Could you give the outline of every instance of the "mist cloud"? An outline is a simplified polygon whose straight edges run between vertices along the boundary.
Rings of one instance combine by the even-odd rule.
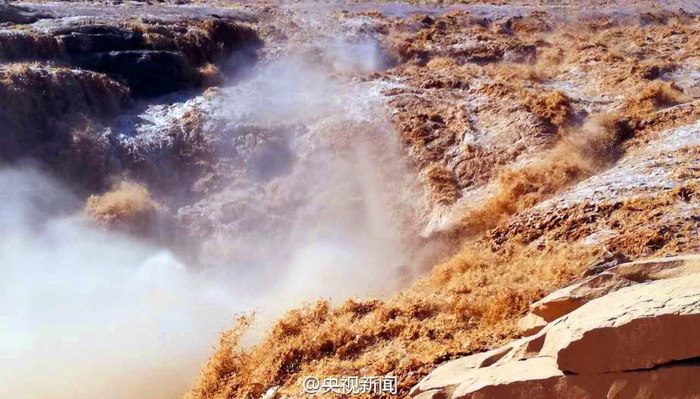
[[[133,142],[133,148],[162,148],[159,141],[167,126],[178,126],[192,109],[204,117],[201,127],[216,146],[221,175],[216,187],[201,199],[176,211],[183,226],[190,219],[214,227],[203,238],[192,264],[186,264],[166,248],[97,227],[83,215],[84,200],[75,197],[54,180],[32,169],[4,168],[0,173],[0,397],[42,399],[156,399],[177,397],[190,386],[221,332],[231,327],[237,314],[254,311],[258,313],[256,333],[286,310],[319,299],[343,300],[351,296],[382,296],[396,291],[401,283],[400,271],[412,258],[412,232],[418,232],[423,196],[402,160],[400,146],[385,115],[379,87],[358,82],[330,79],[331,71],[364,72],[382,68],[380,51],[375,41],[339,39],[327,48],[332,65],[316,65],[294,53],[255,68],[245,80],[211,95],[197,97],[185,103],[152,106],[139,116],[140,122],[120,138]]]
[[[200,362],[204,361],[219,332],[232,323],[235,310],[243,307],[225,287],[217,284],[211,276],[189,270],[165,250],[144,245],[126,237],[96,229],[75,213],[79,202],[56,183],[32,170],[3,169],[0,173],[0,290],[0,398],[97,398],[113,399],[177,397],[190,383]]]

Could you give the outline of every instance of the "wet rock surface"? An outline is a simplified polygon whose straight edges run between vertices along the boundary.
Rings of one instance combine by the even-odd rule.
[[[0,105],[0,119],[4,125],[0,137],[0,156],[7,162],[17,162],[32,159],[45,162],[60,176],[72,176],[78,179],[76,187],[100,188],[107,177],[121,170],[121,164],[114,150],[114,142],[93,127],[97,123],[106,123],[129,106],[131,102],[129,88],[109,77],[92,72],[65,68],[55,68],[36,66],[19,66],[12,68],[0,68]]]
[[[12,4],[8,1],[3,0],[0,4],[0,24],[29,24],[35,22],[43,16],[40,12],[33,11],[29,9]]]
[[[107,186],[112,176],[123,173],[136,161],[106,127],[112,124],[115,117],[131,108],[136,102],[173,93],[199,89],[209,84],[221,82],[222,70],[229,74],[253,64],[262,41],[251,27],[241,25],[234,13],[227,13],[228,20],[219,15],[215,18],[201,10],[176,10],[159,18],[140,8],[125,7],[122,14],[91,13],[92,6],[68,4],[64,7],[31,4],[22,6],[4,5],[8,12],[32,13],[32,19],[8,21],[0,31],[0,55],[2,74],[3,105],[2,122],[5,128],[0,140],[1,156],[10,162],[33,157],[63,174],[81,176],[79,185],[91,190]],[[65,160],[76,155],[79,150],[81,159]]]
[[[260,40],[251,28],[208,16],[205,20],[185,19],[169,23],[163,20],[114,20],[104,19],[99,23],[81,24],[73,22],[64,22],[60,19],[43,20],[21,31],[7,30],[0,32],[0,40],[4,47],[0,55],[6,61],[60,62],[71,66],[104,74],[127,83],[135,97],[154,97],[201,86],[204,80],[199,69],[207,65],[217,65],[224,69],[231,67],[230,61],[235,58],[237,68],[255,62],[255,52],[261,45]]]
[[[104,25],[86,25],[73,28],[68,28],[60,29],[54,32],[54,36],[62,43],[64,48],[69,54],[84,53],[106,52],[113,51],[136,50],[143,45],[143,40],[142,36],[133,31],[116,26]]]
[[[165,51],[132,50],[128,51],[116,51],[92,54],[73,56],[73,63],[80,67],[114,76],[125,81],[134,93],[144,96],[155,96],[168,94],[174,91],[190,89],[194,88],[196,80],[195,73],[182,55],[175,52]]]

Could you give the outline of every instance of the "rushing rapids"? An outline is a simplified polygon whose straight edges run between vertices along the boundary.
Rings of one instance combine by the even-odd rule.
[[[402,398],[441,362],[501,345],[519,333],[516,323],[532,303],[569,282],[592,262],[698,252],[698,179],[698,9],[693,4],[596,1],[596,8],[517,1],[505,4],[287,3],[203,1],[196,4],[101,4],[88,2],[0,4],[0,285],[0,398],[244,398],[303,397],[304,377],[394,376]]]
[[[85,215],[99,223],[94,227],[80,212],[80,197],[31,165],[10,167],[3,173],[3,276],[8,324],[3,324],[3,396],[20,397],[30,379],[39,386],[31,397],[55,393],[61,397],[167,398],[185,391],[215,340],[239,312],[258,311],[261,325],[268,325],[280,312],[318,298],[344,299],[353,295],[388,295],[399,289],[415,259],[429,260],[425,239],[419,238],[420,222],[428,210],[427,200],[401,155],[400,144],[392,132],[381,90],[388,84],[359,81],[353,75],[381,70],[390,63],[373,34],[360,32],[366,24],[350,21],[332,31],[322,29],[324,14],[283,11],[283,19],[306,27],[296,43],[267,48],[258,63],[235,48],[217,67],[232,83],[203,93],[182,91],[184,75],[165,76],[157,58],[166,53],[148,49],[172,28],[156,22],[143,26],[78,25],[89,11],[109,22],[109,16],[82,7],[75,15],[49,22],[62,27],[55,31],[43,18],[34,23],[60,43],[57,48],[80,67],[116,74],[108,76],[38,64],[9,65],[5,72],[15,85],[14,73],[45,79],[57,95],[36,100],[43,118],[61,110],[82,119],[103,101],[124,101],[110,109],[110,117],[127,108],[117,119],[96,119],[79,132],[81,124],[56,128],[51,119],[41,127],[52,132],[56,155],[48,154],[43,160],[65,167],[64,142],[84,145],[67,156],[78,162],[65,174],[87,177],[70,182],[81,191],[112,185],[118,175],[125,180],[105,193],[88,198]],[[223,40],[226,46],[254,46],[257,39],[227,39],[248,28],[203,21],[203,42]],[[80,83],[85,98],[77,98],[60,74],[104,81],[120,90],[116,100],[100,86],[97,90]],[[188,31],[171,38],[184,55],[194,54],[187,42],[201,23],[192,21]],[[131,105],[121,97],[157,94],[176,90],[174,95]],[[24,160],[34,141],[5,147]],[[16,124],[12,133],[18,138],[31,133],[26,124]],[[18,90],[11,106],[26,106],[18,100],[34,87]],[[124,56],[140,56],[136,65],[116,54],[123,49]],[[25,360],[27,353],[41,353],[42,361]],[[210,63],[221,57],[201,48]],[[51,297],[54,302],[46,308],[41,299]],[[113,49],[109,61],[102,52]],[[24,118],[22,112],[6,118]],[[25,57],[12,54],[12,62]],[[53,5],[43,8],[62,12]]]

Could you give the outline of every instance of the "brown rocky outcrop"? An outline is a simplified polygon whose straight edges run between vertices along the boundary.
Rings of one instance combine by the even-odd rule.
[[[415,397],[420,399],[457,398],[481,399],[492,398],[520,398],[524,399],[553,398],[568,398],[572,399],[593,398],[696,398],[700,393],[700,381],[697,377],[700,372],[700,364],[696,362],[682,363],[661,367],[657,369],[595,375],[566,375],[559,370],[550,358],[542,357],[518,362],[512,362],[502,367],[480,369],[475,374],[474,379],[459,385],[451,394],[438,390],[427,391]]]
[[[234,20],[217,19],[207,15],[188,14],[183,12],[180,20],[165,20],[149,18],[139,18],[126,12],[125,19],[117,19],[104,16],[97,18],[82,17],[76,22],[76,18],[63,18],[59,15],[49,17],[36,14],[35,19],[41,18],[45,27],[41,29],[25,26],[19,27],[19,21],[10,19],[8,25],[0,30],[0,62],[19,62],[60,63],[83,69],[105,74],[126,84],[136,97],[153,97],[202,86],[208,82],[200,69],[215,66],[226,69],[237,69],[256,60],[256,52],[263,44],[255,30]],[[0,24],[9,10],[0,8]]]
[[[534,315],[539,316],[548,322],[555,320],[564,315],[569,313],[585,304],[593,299],[598,298],[619,289],[633,284],[633,282],[625,278],[612,273],[604,273],[587,278],[581,282],[562,289],[551,294],[539,301],[531,305],[531,310]]]
[[[638,285],[618,291],[598,300],[590,302],[581,312],[571,314],[554,323],[549,329],[541,354],[556,358],[559,368],[564,371],[576,373],[604,373],[651,368],[677,360],[700,357],[700,340],[692,337],[692,331],[696,331],[700,325],[700,273],[685,277]]]
[[[548,323],[543,318],[532,313],[528,314],[518,321],[518,327],[524,336],[529,336],[537,333],[543,329]]]
[[[117,14],[97,13],[88,4],[74,7],[27,5],[21,8],[2,3],[0,10],[0,124],[3,128],[0,137],[0,160],[13,163],[31,159],[49,167],[61,177],[74,183],[80,190],[102,191],[108,187],[112,177],[133,168],[137,175],[145,162],[121,141],[110,127],[121,114],[134,110],[134,104],[144,104],[150,98],[222,83],[222,77],[254,63],[262,42],[254,28],[243,23],[233,14],[217,18],[202,11],[167,8],[171,13],[160,18],[148,17],[147,9],[127,7]],[[17,16],[30,14],[36,24],[21,26],[23,19],[6,17],[8,13]]]
[[[636,282],[643,282],[684,276],[700,272],[700,255],[691,255],[689,256],[681,256],[656,259],[644,260],[622,264],[608,270],[610,272],[627,279]]]
[[[495,350],[458,359],[440,366],[413,388],[412,395],[416,398],[551,398],[555,397],[578,398],[700,398],[700,340],[693,336],[700,326],[700,275],[697,271],[697,255],[627,263],[555,293],[552,298],[576,297],[572,292],[596,296],[568,314],[552,322],[538,333]],[[646,276],[636,281],[626,280],[626,276]],[[596,276],[602,284],[590,284]]]
[[[685,276],[700,272],[700,256],[694,255],[641,260],[607,267],[596,274],[594,268],[589,268],[584,275],[584,279],[576,283],[557,291],[534,303],[530,307],[531,312],[525,316],[519,321],[518,326],[523,336],[528,336],[537,333],[548,323],[570,313],[594,299],[633,284],[651,281]]]
[[[99,187],[110,174],[120,168],[119,162],[112,153],[108,138],[98,133],[95,127],[116,116],[131,104],[128,87],[102,74],[82,70],[34,65],[2,65],[0,69],[0,123],[2,130],[0,137],[0,159],[9,162],[16,162],[27,157],[43,161],[59,175],[69,176],[89,188]]]

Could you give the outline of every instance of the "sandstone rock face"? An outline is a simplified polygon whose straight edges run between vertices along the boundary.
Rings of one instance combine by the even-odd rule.
[[[541,317],[537,315],[530,313],[524,317],[519,321],[518,326],[523,336],[529,336],[537,333],[543,329],[547,325],[547,321],[546,321]]]
[[[645,260],[627,263],[609,269],[610,272],[635,282],[643,282],[653,280],[667,279],[691,274],[700,273],[700,255],[690,255],[656,259]]]
[[[624,287],[638,283],[684,276],[700,273],[700,255],[688,255],[664,258],[650,259],[632,262],[621,263],[626,257],[620,254],[615,254],[600,263],[586,270],[583,280],[560,290],[554,292],[537,302],[531,305],[531,312],[521,319],[518,325],[523,336],[527,336],[537,333],[548,323],[570,313],[593,299],[597,298]]]
[[[599,274],[615,266],[632,261],[627,255],[617,252],[616,253],[608,254],[602,257],[602,258],[590,265],[588,267],[583,273],[583,277],[586,277],[594,275]]]
[[[603,373],[650,368],[676,360],[700,357],[700,338],[696,335],[700,325],[700,273],[686,277],[636,285],[611,294],[604,298],[591,302],[584,307],[551,325],[541,354],[556,358],[559,368],[564,371],[578,373]]]
[[[449,362],[437,369],[441,372],[434,372],[427,376],[416,388],[420,391],[427,391],[440,388],[445,386],[456,385],[460,383],[471,376],[475,370],[490,366],[495,363],[512,350],[511,345],[498,349],[466,357]]]
[[[506,367],[487,369],[479,376],[480,381],[470,381],[458,386],[451,395],[442,397],[470,399],[509,399],[513,398],[524,399],[538,399],[565,398],[569,399],[604,398],[697,398],[700,393],[700,364],[696,363],[681,364],[662,367],[657,369],[620,373],[588,375],[564,375],[549,358],[536,358],[525,361],[511,363]],[[430,391],[437,397],[439,391]]]
[[[582,300],[578,308],[550,323],[539,332],[495,350],[466,357],[442,365],[415,386],[411,393],[413,398],[495,398],[582,398],[700,398],[700,337],[697,332],[700,328],[700,278],[697,255],[627,263],[614,267],[603,273],[556,292],[539,302],[559,302]],[[529,314],[530,323],[536,315]]]
[[[603,273],[598,275],[589,277],[583,281],[555,292],[535,303],[531,307],[531,312],[535,315],[542,317],[545,321],[549,322],[569,313],[585,304],[593,299],[598,298],[621,288],[633,284],[633,282],[619,275],[610,273]]]

